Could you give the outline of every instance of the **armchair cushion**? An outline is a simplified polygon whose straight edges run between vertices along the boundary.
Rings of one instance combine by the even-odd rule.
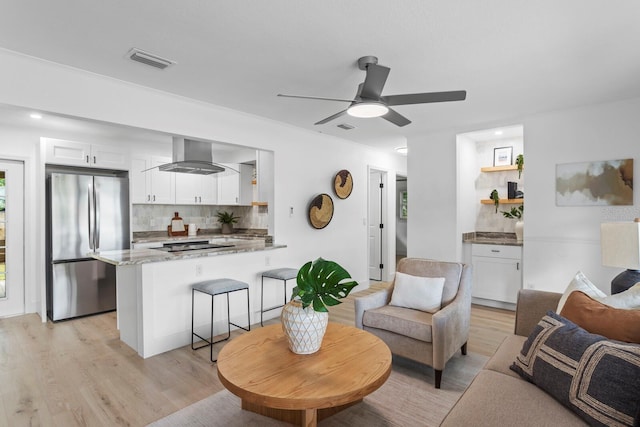
[[[376,309],[364,311],[363,322],[364,326],[388,331],[428,343],[432,342],[432,329],[431,325],[432,315],[423,311],[416,310],[388,305]]]
[[[443,290],[444,286],[445,278],[420,277],[402,273],[396,271],[395,278],[395,282],[390,305],[424,311],[430,313],[434,313],[441,308]]]

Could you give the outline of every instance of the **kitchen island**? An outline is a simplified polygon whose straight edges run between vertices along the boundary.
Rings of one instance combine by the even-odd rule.
[[[267,269],[265,252],[282,248],[287,246],[267,242],[263,239],[245,239],[221,238],[221,240],[211,239],[213,243],[224,243],[224,247],[209,249],[169,252],[158,248],[136,249],[94,253],[94,258],[116,266],[116,293],[117,323],[121,340],[138,352],[141,357],[145,358],[190,344],[191,340],[191,285],[199,281],[227,277],[246,282],[250,287],[251,318],[259,312],[259,280],[261,272]],[[196,317],[194,321],[195,329],[203,336],[208,336],[211,311],[211,298],[203,295],[195,300]],[[226,299],[221,298],[214,303],[214,333],[226,332]],[[232,321],[239,324],[246,321],[246,298],[232,295],[230,300]]]

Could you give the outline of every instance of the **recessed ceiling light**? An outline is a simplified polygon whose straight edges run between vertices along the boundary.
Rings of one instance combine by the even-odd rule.
[[[499,136],[503,134],[503,131],[502,130],[498,130],[494,132],[494,135]]]
[[[41,119],[42,117],[42,115],[38,113],[31,113],[30,116],[32,119]]]
[[[408,147],[404,146],[405,147],[398,147],[395,149],[399,154],[406,155],[408,152]]]

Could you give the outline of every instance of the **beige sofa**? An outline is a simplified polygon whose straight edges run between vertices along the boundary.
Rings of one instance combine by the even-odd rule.
[[[442,422],[441,426],[581,426],[588,425],[575,414],[537,386],[524,380],[509,368],[529,334],[548,310],[555,310],[562,294],[531,290],[521,290],[518,296],[516,315],[515,334],[508,336],[470,385]]]

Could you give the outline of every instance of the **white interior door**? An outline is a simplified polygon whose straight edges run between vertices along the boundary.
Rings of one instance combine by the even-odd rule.
[[[5,317],[24,314],[24,206],[24,167],[22,162],[0,160],[0,317]]]
[[[369,278],[372,280],[382,280],[382,235],[383,229],[381,228],[382,220],[382,174],[378,171],[371,171],[369,177],[369,245]]]

